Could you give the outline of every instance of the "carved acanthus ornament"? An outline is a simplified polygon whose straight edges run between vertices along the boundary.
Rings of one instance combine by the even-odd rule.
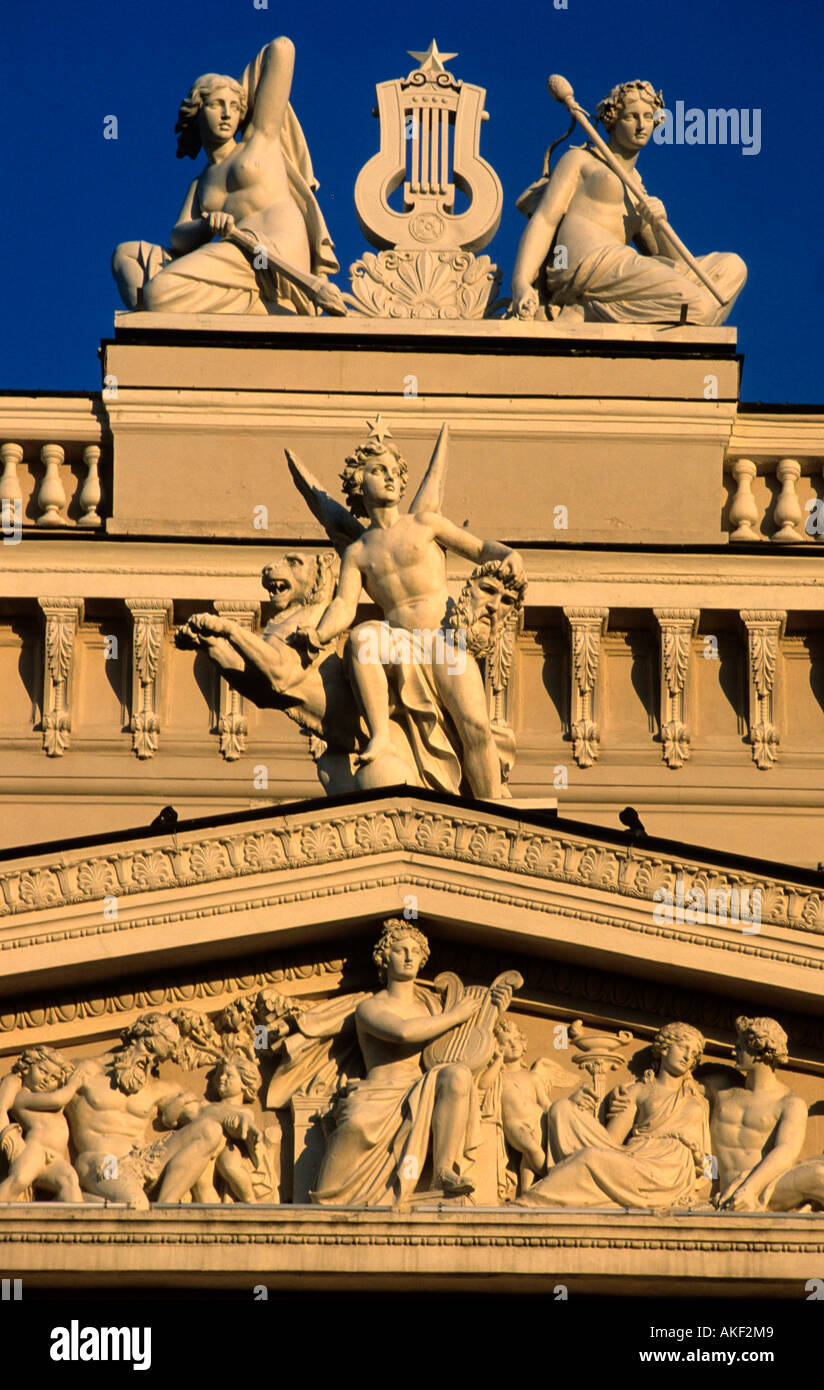
[[[245,750],[248,733],[248,722],[244,696],[227,682],[223,676],[218,675],[218,723],[220,752],[227,761],[237,760]],[[216,612],[233,620],[241,628],[250,632],[256,631],[259,624],[260,610],[259,602],[233,601],[216,601],[214,605]]]
[[[71,680],[77,631],[84,615],[84,603],[81,598],[43,598],[38,601],[45,618],[45,653],[42,725],[44,751],[51,757],[62,756],[68,746],[71,727]]]
[[[563,608],[570,627],[571,649],[570,736],[573,743],[573,755],[580,768],[591,767],[598,758],[600,733],[596,718],[596,691],[600,660],[601,640],[606,630],[609,613],[607,608]]]
[[[700,615],[699,610],[655,609],[654,613],[659,626],[660,638],[660,720],[664,760],[670,768],[679,768],[690,757],[690,734],[686,722],[687,685],[690,663],[691,646]]]
[[[502,187],[492,167],[478,154],[485,90],[453,78],[441,61],[458,55],[439,53],[434,40],[427,53],[412,53],[421,64],[404,79],[377,85],[381,150],[361,169],[354,191],[359,224],[365,237],[380,251],[366,254],[349,268],[353,295],[345,297],[355,311],[371,317],[443,319],[479,319],[494,314],[501,274],[486,256],[476,260],[474,254],[489,242],[499,225],[503,204]],[[454,212],[457,186],[469,195],[469,207],[461,213]],[[401,183],[403,187],[403,211],[395,211],[388,198]]]
[[[486,256],[476,257],[465,251],[393,250],[375,254],[367,253],[350,267],[352,294],[361,312],[369,317],[424,319],[479,319],[485,317],[496,303],[501,280],[501,271]]]
[[[762,771],[770,768],[776,763],[779,737],[775,724],[775,696],[780,642],[785,630],[787,615],[785,611],[760,610],[741,611],[741,618],[747,630],[749,665],[749,728],[754,762]]]
[[[173,608],[171,600],[153,599],[127,599],[126,603],[132,616],[133,628],[132,663],[132,711],[131,726],[133,750],[140,759],[150,758],[157,750],[160,727],[158,708],[158,693],[163,643],[170,628]]]

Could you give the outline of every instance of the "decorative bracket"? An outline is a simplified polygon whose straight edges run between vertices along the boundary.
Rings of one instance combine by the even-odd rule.
[[[671,768],[680,768],[690,756],[690,733],[685,720],[687,687],[690,665],[691,646],[700,616],[700,610],[654,609],[654,615],[659,625],[660,645],[660,719],[664,762]]]
[[[218,676],[218,723],[220,752],[227,761],[237,760],[246,750],[246,741],[248,734],[248,723],[244,697],[229,685],[223,677]],[[258,601],[228,600],[214,602],[216,612],[231,619],[241,627],[251,632],[258,628],[261,605]]]
[[[749,724],[753,761],[762,770],[769,770],[776,762],[779,737],[774,720],[775,715],[774,704],[780,640],[784,633],[787,616],[786,611],[748,610],[739,614],[747,630],[749,663]]]
[[[71,727],[71,681],[77,630],[83,619],[85,602],[79,598],[40,598],[38,602],[45,618],[45,652],[42,725],[44,750],[49,757],[61,757],[68,747]]]
[[[133,750],[140,759],[150,758],[157,750],[160,727],[158,713],[158,688],[162,645],[171,625],[173,604],[171,600],[157,599],[127,599],[126,604],[132,616],[133,628],[132,663],[132,712],[131,725]]]
[[[596,690],[600,660],[601,640],[606,631],[609,613],[608,608],[568,608],[563,610],[570,627],[571,639],[571,684],[569,733],[573,743],[573,755],[580,768],[591,767],[598,758],[600,734],[595,716],[597,709]]]

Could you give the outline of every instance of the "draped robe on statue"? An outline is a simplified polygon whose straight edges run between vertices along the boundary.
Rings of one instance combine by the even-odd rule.
[[[550,1146],[556,1165],[519,1200],[524,1204],[584,1207],[668,1207],[688,1204],[711,1148],[706,1100],[691,1086],[674,1089],[657,1088],[656,1101],[644,1100],[645,1118],[636,1120],[625,1144],[614,1139],[596,1117],[567,1098],[556,1102],[550,1109]]]
[[[317,1204],[391,1206],[406,1199],[414,1190],[423,1171],[429,1147],[438,1073],[443,1066],[436,1066],[395,1085],[368,1077],[350,1082],[346,1092],[336,1105],[333,1113],[335,1128],[328,1144],[312,1199]],[[464,1157],[469,1159],[480,1144],[480,1110],[477,1092],[473,1086],[463,1148]],[[338,1136],[348,1144],[355,1142],[359,1153],[353,1164],[350,1153],[343,1162],[336,1153]],[[440,1002],[418,988],[414,995],[433,1015],[441,1012]]]
[[[318,312],[304,290],[270,268],[255,269],[243,251],[229,240],[217,240],[176,258],[169,249],[143,241],[138,243],[138,262],[144,268],[146,284],[163,275],[163,308],[166,312],[203,313],[264,314],[281,311],[312,315]],[[333,244],[314,192],[317,186],[304,134],[291,106],[287,105],[280,136],[290,195],[303,216],[309,241],[312,275],[329,276],[340,270]],[[239,82],[247,98],[246,124],[251,118],[262,70],[263,52],[245,70]],[[243,228],[255,234],[255,213],[241,222]]]
[[[693,325],[716,326],[725,322],[746,280],[746,266],[735,253],[713,253],[695,258],[696,262],[714,283],[725,302],[720,305],[686,264],[661,255],[643,255],[629,245],[607,245],[592,251],[577,264],[566,269],[546,268],[546,282],[553,302],[560,305],[583,304],[585,321],[609,323],[678,322],[683,307],[686,311],[686,322]]]

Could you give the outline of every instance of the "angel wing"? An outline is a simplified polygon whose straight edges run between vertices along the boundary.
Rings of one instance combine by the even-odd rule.
[[[537,1073],[547,1088],[570,1088],[578,1084],[579,1078],[568,1072],[552,1059],[545,1057],[539,1057],[529,1069]]]
[[[425,511],[441,512],[447,467],[448,424],[445,422],[442,426],[427,470],[410,506],[410,513]]]
[[[289,450],[285,450],[288,467],[294,482],[313,514],[320,522],[338,553],[342,555],[349,544],[360,537],[366,527],[344,507],[327,493],[296,455]]]

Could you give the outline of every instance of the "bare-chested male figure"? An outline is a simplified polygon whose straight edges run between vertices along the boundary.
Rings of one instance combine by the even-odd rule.
[[[634,203],[620,179],[594,147],[580,147],[565,151],[553,172],[528,190],[518,204],[530,219],[517,252],[512,283],[512,313],[519,318],[535,317],[541,296],[536,286],[543,269],[546,283],[539,288],[555,306],[579,305],[587,320],[605,322],[678,322],[683,309],[690,324],[723,324],[746,280],[746,265],[733,253],[714,253],[696,260],[715,283],[724,302],[721,306],[678,255],[659,226],[667,214],[660,200],[645,195]],[[639,155],[651,136],[664,100],[648,81],[633,81],[617,85],[597,107],[597,115],[607,131],[610,152],[629,174],[634,170]]]
[[[720,1090],[710,1077],[708,1087],[716,1093],[711,1122],[712,1147],[718,1162],[719,1189],[714,1201],[718,1207],[734,1210],[754,1210],[767,1207],[775,1182],[796,1163],[805,1138],[808,1106],[775,1076],[775,1067],[787,1061],[788,1036],[774,1018],[741,1018],[736,1019],[737,1038],[735,1046],[736,1065],[746,1078],[743,1087],[731,1084]]]
[[[300,629],[293,640],[313,654],[353,626],[362,587],[381,610],[388,628],[428,639],[435,655],[428,667],[440,700],[454,723],[463,751],[463,770],[475,797],[498,798],[501,794],[500,761],[493,737],[482,676],[475,657],[465,648],[456,654],[454,631],[449,630],[449,645],[443,644],[449,603],[444,550],[448,549],[477,563],[500,561],[499,577],[518,588],[526,583],[519,553],[500,543],[481,540],[443,517],[439,511],[416,507],[402,516],[399,507],[409,469],[385,429],[376,423],[368,441],[349,458],[341,478],[352,514],[367,516],[370,525],[344,549],[336,594],[315,628]],[[351,632],[348,641],[349,673],[371,737],[360,759],[363,764],[395,753],[390,733],[389,686],[382,660],[374,660],[375,643],[366,641],[370,625],[362,625]],[[433,639],[441,635],[441,658]]]
[[[110,1054],[78,1063],[76,1094],[67,1107],[77,1157],[74,1165],[85,1192],[146,1210],[150,1205],[147,1190],[157,1183],[154,1200],[168,1203],[181,1202],[225,1144],[224,1128],[214,1119],[197,1115],[202,1103],[175,1083],[156,1078],[158,1062],[172,1056],[181,1037],[177,1025],[160,1013],[145,1014],[122,1033],[123,1045]],[[170,1129],[191,1115],[191,1122],[173,1132],[148,1139],[148,1125],[158,1115]]]

